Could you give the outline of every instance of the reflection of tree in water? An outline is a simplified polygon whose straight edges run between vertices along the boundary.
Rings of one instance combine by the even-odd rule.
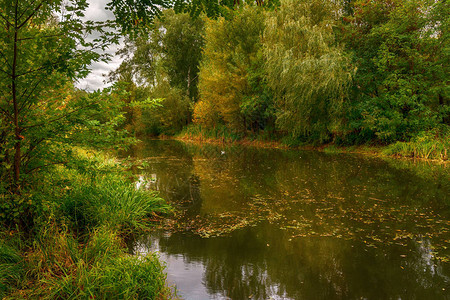
[[[273,295],[297,299],[398,298],[407,295],[417,295],[425,299],[441,299],[443,294],[442,288],[449,290],[449,264],[440,264],[430,255],[431,248],[426,239],[421,243],[412,243],[420,236],[440,235],[427,239],[435,245],[449,232],[445,217],[450,215],[443,197],[450,192],[448,185],[440,179],[438,188],[433,177],[427,179],[400,168],[392,168],[391,164],[382,160],[346,155],[329,155],[322,153],[303,151],[282,151],[251,148],[241,151],[234,148],[183,146],[170,141],[154,147],[148,155],[159,158],[148,160],[147,174],[157,174],[157,183],[163,197],[188,210],[188,218],[201,214],[215,216],[227,211],[232,217],[245,216],[266,217],[262,210],[272,211],[280,215],[279,221],[232,232],[230,237],[205,239],[179,234],[160,239],[161,251],[183,255],[187,260],[200,261],[205,265],[204,281],[211,293],[219,292],[233,299],[255,298],[266,299]],[[290,228],[285,231],[279,230],[280,225]],[[333,236],[341,236],[351,239],[347,241]],[[291,238],[297,234],[306,236],[301,238]]]
[[[442,288],[450,283],[444,274],[450,271],[435,261],[427,261],[426,264],[439,271],[431,274],[429,270],[422,269],[423,257],[414,255],[401,256],[406,250],[402,247],[389,246],[381,250],[365,247],[357,242],[326,238],[306,238],[289,241],[289,236],[269,224],[262,224],[255,228],[249,228],[234,232],[231,237],[203,239],[182,234],[175,234],[169,237],[159,237],[160,251],[172,255],[182,255],[187,262],[200,261],[205,265],[204,282],[210,294],[221,294],[232,299],[267,299],[275,296],[291,299],[379,299],[402,298],[406,295],[417,295],[419,299],[443,299]],[[419,284],[424,279],[430,284]]]
[[[193,173],[193,164],[192,155],[187,152],[184,144],[173,141],[165,141],[151,140],[144,143],[140,143],[133,148],[127,155],[132,155],[136,158],[142,160],[147,165],[144,170],[135,170],[141,174],[137,183],[140,187],[145,180],[145,187],[151,189],[159,191],[162,197],[168,201],[173,205],[182,209],[188,208],[194,212],[199,212],[201,205],[201,198],[199,194],[199,177]],[[155,178],[153,183],[151,178]]]

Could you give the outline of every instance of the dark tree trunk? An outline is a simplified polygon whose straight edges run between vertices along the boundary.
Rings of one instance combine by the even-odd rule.
[[[14,36],[13,53],[12,72],[11,76],[12,82],[11,89],[14,112],[13,118],[15,138],[16,138],[13,171],[14,172],[13,176],[15,191],[17,194],[20,190],[20,177],[21,155],[21,140],[22,138],[20,134],[21,132],[19,125],[19,114],[17,94],[17,88],[16,84],[17,74],[17,69],[16,71],[17,64],[18,48],[17,50],[19,25],[18,22],[18,4],[16,1],[15,10]]]

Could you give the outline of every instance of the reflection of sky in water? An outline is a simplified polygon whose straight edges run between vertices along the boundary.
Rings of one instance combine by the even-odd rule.
[[[135,181],[135,185],[136,189],[156,190],[157,192],[159,189],[157,183],[157,178],[156,174],[150,174],[150,176],[139,175],[137,180]]]
[[[190,233],[166,235],[159,232],[137,243],[133,251],[145,252],[149,249],[159,251],[162,260],[167,262],[168,281],[177,285],[180,295],[186,299],[403,299],[448,299],[450,266],[436,258],[436,253],[448,258],[449,252],[443,246],[448,246],[450,210],[446,201],[450,190],[447,182],[438,173],[421,177],[406,169],[396,168],[382,160],[346,155],[328,155],[321,153],[252,149],[226,149],[226,156],[219,147],[200,148],[171,141],[151,143],[137,155],[146,161],[147,166],[136,182],[136,188],[159,190],[162,197],[171,200],[178,209],[186,209],[185,222],[177,222],[183,230],[197,234],[213,232],[218,228],[202,228],[209,225],[222,226],[217,220],[223,220],[231,231],[227,238],[214,238],[202,239]],[[252,223],[253,219],[268,221]]]
[[[149,248],[142,244],[137,243],[134,248],[135,253],[138,253],[144,255],[150,251],[158,253],[160,258],[166,265],[167,281],[169,286],[175,286],[178,295],[187,300],[192,299],[200,300],[215,299],[227,299],[218,295],[211,295],[206,289],[203,278],[205,272],[204,265],[200,262],[187,259],[181,254],[172,255],[161,251],[159,245],[159,240],[153,237],[148,244],[152,246]]]
[[[205,280],[205,264],[199,259],[191,259],[182,254],[170,254],[161,250],[159,243],[159,239],[155,237],[151,237],[144,243],[137,242],[133,245],[134,255],[145,255],[150,252],[158,253],[159,257],[166,264],[167,284],[177,291],[177,295],[182,297],[182,299],[191,300],[224,299],[231,299],[226,295],[228,291],[215,291],[207,287]],[[270,282],[269,275],[266,270],[259,274],[250,263],[249,265],[244,265],[240,268],[243,281],[247,281],[254,276],[258,276],[261,282]],[[265,287],[270,300],[293,299],[280,289],[279,284],[270,284]],[[249,295],[246,299],[253,299],[253,295]]]
[[[425,288],[429,288],[433,286],[433,280],[436,278],[442,278],[445,282],[450,282],[450,278],[443,273],[442,266],[436,263],[436,259],[433,255],[433,247],[430,239],[426,238],[421,238],[414,241],[417,250],[418,258],[411,266],[415,270],[417,274],[423,274],[418,279],[418,283]],[[449,292],[450,295],[450,289]]]

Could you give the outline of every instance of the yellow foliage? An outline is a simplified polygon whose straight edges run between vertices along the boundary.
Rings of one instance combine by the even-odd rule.
[[[212,102],[211,102],[200,101],[195,104],[194,108],[193,117],[193,123],[196,124],[207,127],[213,127],[219,120],[219,115],[217,111]]]
[[[194,122],[206,125],[210,123],[212,115],[207,117],[207,113],[212,113],[211,107],[228,128],[238,131],[245,131],[244,117],[241,112],[242,100],[252,92],[249,84],[249,69],[254,61],[255,55],[260,48],[260,38],[263,28],[263,16],[254,8],[248,7],[236,13],[231,20],[220,19],[216,20],[207,20],[205,37],[206,43],[204,50],[204,59],[201,65],[199,75],[199,86],[200,98],[203,103],[196,105],[194,113]]]

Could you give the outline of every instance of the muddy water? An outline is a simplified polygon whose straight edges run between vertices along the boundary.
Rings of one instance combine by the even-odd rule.
[[[185,299],[450,299],[450,173],[448,167],[407,161],[387,160],[344,154],[329,154],[311,151],[264,149],[235,146],[192,145],[176,141],[148,141],[139,145],[129,154],[132,158],[143,162],[143,168],[135,171],[140,175],[139,187],[157,190],[179,211],[172,219],[168,219],[160,230],[134,241],[131,247],[134,253],[158,252],[167,265],[168,281],[176,286],[179,295]]]

